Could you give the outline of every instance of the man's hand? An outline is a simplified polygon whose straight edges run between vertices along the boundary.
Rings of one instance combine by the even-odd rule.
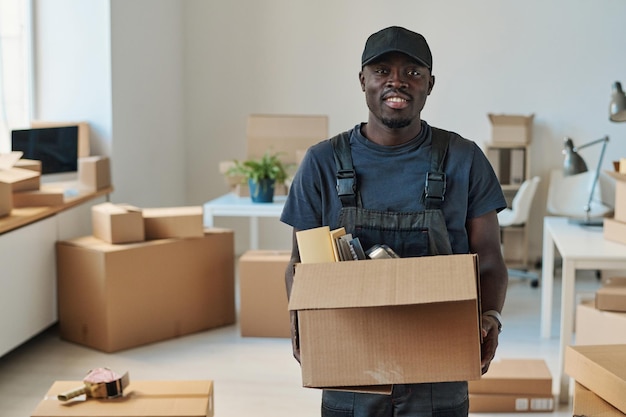
[[[482,315],[482,335],[483,339],[481,347],[481,360],[482,374],[486,373],[489,368],[491,362],[495,355],[498,344],[499,330],[499,323],[493,316]]]

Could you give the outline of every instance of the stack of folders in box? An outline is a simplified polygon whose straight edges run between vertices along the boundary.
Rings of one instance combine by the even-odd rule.
[[[322,226],[316,228],[298,231],[296,235],[299,251],[302,263],[319,263],[386,258],[396,258],[398,257],[392,249],[383,244],[378,244],[366,250],[363,247],[358,237],[346,232],[343,227],[331,230],[328,226]]]
[[[498,413],[521,412],[549,412],[554,410],[554,398],[552,392],[552,376],[544,360],[540,359],[501,359],[491,363],[489,370],[484,374],[480,380],[468,381],[470,408],[470,413],[493,412]]]

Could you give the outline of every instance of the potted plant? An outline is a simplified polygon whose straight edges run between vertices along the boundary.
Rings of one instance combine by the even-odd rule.
[[[249,159],[244,161],[234,160],[233,165],[226,173],[230,176],[240,176],[249,183],[251,198],[253,202],[272,202],[274,194],[275,185],[284,183],[288,177],[287,168],[279,158],[279,154],[266,151],[264,155],[259,159]]]

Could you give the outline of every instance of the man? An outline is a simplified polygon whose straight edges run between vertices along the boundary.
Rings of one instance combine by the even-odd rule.
[[[501,323],[500,315],[505,297],[508,275],[501,253],[497,214],[506,204],[500,185],[486,157],[475,143],[454,133],[431,127],[421,119],[421,112],[434,86],[431,51],[423,35],[399,27],[389,27],[371,35],[365,45],[359,79],[369,110],[368,121],[333,139],[321,142],[309,149],[293,181],[281,220],[294,228],[293,250],[286,276],[287,292],[291,292],[294,266],[300,259],[295,235],[296,231],[327,225],[332,229],[342,226],[361,241],[366,249],[375,244],[386,244],[402,257],[459,253],[475,253],[479,256],[480,273],[483,343],[481,347],[483,373],[487,370],[496,350]],[[427,384],[394,385],[391,396],[324,390],[322,397],[322,416],[382,417],[387,416],[466,416],[468,412],[467,381]],[[297,316],[292,313],[292,336],[294,355],[299,361]]]

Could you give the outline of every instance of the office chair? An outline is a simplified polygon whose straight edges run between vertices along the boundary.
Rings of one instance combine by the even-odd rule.
[[[498,219],[503,237],[504,242],[504,232],[509,231],[518,231],[522,233],[522,251],[521,268],[508,268],[509,276],[514,276],[522,278],[530,278],[532,287],[538,286],[538,274],[528,271],[528,222],[530,215],[530,209],[540,181],[540,177],[536,176],[523,182],[512,200],[511,208],[507,208],[498,213]]]

